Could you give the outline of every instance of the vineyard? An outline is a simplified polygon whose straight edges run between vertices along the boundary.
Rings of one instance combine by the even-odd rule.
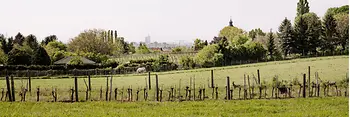
[[[121,57],[115,58],[116,61],[120,63],[125,63],[130,61],[131,60],[141,60],[152,59],[156,59],[161,55],[163,54],[159,53],[153,53],[151,54],[136,54],[128,55],[124,55]],[[169,55],[169,61],[172,62],[179,64],[178,63],[178,59],[179,61],[181,57],[186,56],[192,56],[192,57],[196,55],[196,53],[181,53],[177,54],[166,54]]]

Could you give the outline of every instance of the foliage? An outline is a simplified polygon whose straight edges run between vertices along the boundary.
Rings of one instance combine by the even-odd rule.
[[[252,30],[248,32],[249,37],[254,40],[257,36],[265,36],[266,34],[259,28],[255,29],[252,29]]]
[[[179,60],[179,64],[181,65],[183,69],[191,69],[195,67],[195,63],[192,57],[188,56],[182,56]]]
[[[25,51],[18,48],[13,48],[8,54],[8,64],[11,65],[30,65],[31,63],[31,55]]]
[[[194,43],[194,47],[193,47],[195,51],[198,51],[202,49],[209,44],[208,43],[206,40],[204,41],[197,38],[198,39],[195,39]]]
[[[117,61],[113,59],[109,59],[105,61],[102,63],[102,66],[107,67],[115,68],[119,65]]]
[[[342,46],[342,51],[348,50],[349,46],[349,14],[347,13],[348,14],[344,13],[340,13],[342,14],[338,14],[334,16],[336,20],[336,25],[337,23],[336,30],[338,35],[337,44]]]
[[[49,55],[52,62],[52,63],[65,57],[66,51],[66,47],[67,49],[66,45],[61,42],[55,41],[56,40],[52,41],[45,45],[44,47],[48,55]]]
[[[25,37],[20,33],[18,33],[15,37],[15,38],[13,42],[14,44],[18,44],[22,46],[25,39]]]
[[[90,29],[82,32],[77,36],[70,40],[70,41],[68,44],[68,50],[79,53],[80,52],[88,52],[105,54],[110,55],[114,50],[113,51],[113,47],[111,44],[104,40],[103,36],[104,30],[98,29]]]
[[[7,64],[8,57],[6,53],[2,50],[0,48],[0,64],[4,65]]]
[[[275,39],[273,35],[272,30],[270,30],[270,32],[268,34],[268,38],[267,49],[269,53],[270,57],[270,59],[274,59],[274,56],[273,56],[276,52],[277,50],[276,49],[275,40],[273,39]]]
[[[55,35],[51,35],[46,37],[45,37],[43,41],[42,39],[41,45],[46,45],[51,42],[54,41],[58,41],[57,36]]]
[[[284,57],[285,56],[291,52],[292,48],[296,47],[295,46],[294,44],[293,29],[291,22],[286,17],[282,22],[280,26],[279,27],[278,32],[279,30],[278,36],[280,40],[281,46],[282,44],[282,49],[284,53]]]
[[[224,27],[221,31],[220,29],[219,37],[224,37],[230,41],[234,39],[234,37],[239,36],[237,35],[241,35],[243,34],[243,30],[237,27],[233,26],[228,26]]]
[[[232,41],[232,45],[235,46],[243,45],[243,44],[247,43],[250,39],[248,36],[244,35],[239,35],[235,37],[234,36],[233,40],[230,41]]]
[[[176,47],[172,49],[172,53],[181,53],[182,52],[182,48],[178,47]]]
[[[136,53],[141,54],[146,54],[150,53],[150,51],[146,45],[141,43],[140,44],[138,48],[137,47]]]
[[[304,14],[309,12],[309,4],[307,0],[299,0],[299,2],[297,4],[297,16],[300,16]]]
[[[13,48],[13,38],[8,38],[6,41],[6,37],[4,35],[0,34],[1,49],[3,50],[5,54],[8,54]]]
[[[302,16],[302,18],[303,16],[308,26],[307,33],[307,39],[306,41],[307,43],[305,48],[308,48],[308,51],[312,53],[312,54],[316,54],[317,53],[316,49],[321,46],[321,42],[320,37],[322,33],[322,25],[321,21],[318,16],[314,13],[307,13]]]
[[[43,47],[39,46],[34,52],[34,54],[32,58],[32,64],[35,65],[49,65],[51,64],[51,60],[49,55],[48,55],[46,51]]]
[[[295,21],[294,31],[295,33],[295,40],[293,45],[295,45],[295,47],[292,52],[295,53],[300,53],[298,54],[306,55],[308,53],[308,49],[309,49],[307,44],[308,26],[307,22],[306,21],[303,16],[298,16]]]
[[[79,56],[76,56],[72,57],[73,58],[69,61],[68,65],[75,65],[73,66],[78,65],[82,65],[83,63],[83,62]]]
[[[335,20],[332,14],[326,14],[326,16],[324,16],[323,23],[323,32],[324,30],[322,37],[323,45],[322,50],[326,51],[330,51],[332,55],[335,50],[336,46],[334,45],[336,45],[337,37],[338,34],[337,33],[336,27],[337,25]]]
[[[103,63],[107,61],[108,60],[108,56],[106,55],[104,55],[99,53],[95,54],[97,53],[88,52],[86,53],[79,53],[79,55],[84,57],[97,63]]]
[[[197,53],[197,54],[194,60],[195,60],[195,62],[199,65],[203,67],[211,67],[215,66],[215,63],[217,63],[214,59],[215,53],[218,53],[219,46],[216,44],[211,44],[213,45],[209,45],[205,47]]]

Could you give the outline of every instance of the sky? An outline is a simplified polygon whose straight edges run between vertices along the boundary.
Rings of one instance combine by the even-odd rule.
[[[277,30],[280,24],[285,17],[293,21],[296,14],[296,8],[298,0],[1,0],[0,11],[0,34],[10,37],[16,35],[19,31],[24,35],[34,34],[40,40],[49,35],[57,35],[60,41],[67,43],[81,32],[87,29],[94,29],[117,30],[119,36],[123,36],[128,42],[136,42],[143,41],[147,35],[151,35],[151,41],[164,42],[177,42],[180,40],[191,42],[197,38],[204,40],[212,40],[214,36],[218,36],[219,31],[226,26],[228,26],[230,16],[234,22],[234,25],[246,31],[256,28],[260,28],[264,31],[268,31],[272,28],[273,32]],[[309,0],[310,11],[315,12],[318,16],[322,17],[329,7],[337,7],[349,4],[347,0]]]

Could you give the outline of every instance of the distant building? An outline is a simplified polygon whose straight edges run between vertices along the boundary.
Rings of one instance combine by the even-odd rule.
[[[151,37],[149,35],[145,37],[145,43],[147,44],[151,43]]]
[[[70,60],[74,57],[71,56],[67,56],[69,57],[66,57],[55,62],[53,63],[56,65],[65,65],[69,64]],[[86,58],[79,56],[80,60],[84,63],[82,64],[97,64],[95,62]]]

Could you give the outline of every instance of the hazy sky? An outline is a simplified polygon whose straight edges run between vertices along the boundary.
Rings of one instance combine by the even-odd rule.
[[[144,41],[144,36],[150,35],[152,41],[165,42],[174,42],[180,40],[192,41],[196,38],[207,40],[211,40],[214,36],[217,36],[220,30],[227,25],[231,15],[234,21],[234,25],[248,31],[254,28],[260,28],[266,32],[271,28],[275,31],[286,16],[289,19],[293,20],[296,14],[296,5],[299,0],[170,0],[80,0],[1,0],[0,11],[0,33],[10,36],[14,36],[19,32],[25,35],[32,34],[36,35],[40,40],[46,36],[53,34],[57,35],[60,41],[67,42],[85,29],[96,28],[117,30],[119,35],[125,37],[127,41]],[[315,12],[319,16],[323,16],[326,11],[329,7],[337,7],[348,4],[348,0],[309,0],[311,12]]]

